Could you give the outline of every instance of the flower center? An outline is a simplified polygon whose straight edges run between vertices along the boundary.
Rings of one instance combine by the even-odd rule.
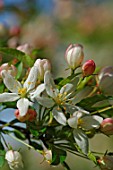
[[[67,98],[66,99],[67,92],[63,92],[65,93],[59,93],[57,96],[56,100],[55,100],[58,105],[64,105]]]
[[[21,98],[24,98],[25,97],[27,92],[27,88],[22,88],[18,90],[19,95],[20,93]]]

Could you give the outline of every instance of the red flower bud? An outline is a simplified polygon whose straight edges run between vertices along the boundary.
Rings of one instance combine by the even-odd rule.
[[[22,122],[27,121],[27,120],[32,122],[36,117],[37,114],[36,111],[35,111],[32,109],[28,109],[28,110],[25,116],[20,116],[19,114],[19,110],[18,109],[15,111],[15,115],[18,120]]]
[[[96,68],[95,62],[92,60],[88,60],[83,64],[82,68],[83,74],[83,76],[88,76],[92,74],[93,74],[94,70],[95,72],[95,66]]]
[[[101,170],[113,170],[113,156],[107,155],[106,155],[101,158],[97,160],[98,164],[99,165]]]
[[[113,118],[107,118],[103,120],[101,124],[100,131],[107,135],[113,135]]]

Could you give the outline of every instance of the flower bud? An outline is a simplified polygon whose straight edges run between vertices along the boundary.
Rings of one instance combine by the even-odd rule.
[[[113,118],[107,118],[103,120],[101,124],[100,131],[107,135],[113,135]]]
[[[1,72],[4,70],[8,71],[9,74],[13,76],[16,76],[17,72],[16,67],[14,65],[10,65],[7,63],[5,63],[1,65],[0,68],[0,79],[1,77]]]
[[[113,170],[113,156],[107,155],[106,155],[101,158],[97,160],[97,161],[99,165],[101,170]]]
[[[92,60],[88,60],[83,64],[82,68],[83,76],[88,76],[94,73],[95,69],[96,66],[94,61]]]
[[[18,50],[23,52],[28,55],[30,55],[33,49],[30,45],[26,43],[26,44],[18,46],[17,49]]]
[[[80,66],[84,58],[83,48],[82,45],[76,44],[71,44],[67,49],[65,53],[65,58],[70,68],[74,70],[75,69]]]
[[[17,151],[10,150],[6,152],[5,158],[7,161],[9,165],[10,169],[15,170],[16,168],[23,167],[22,157],[20,153]]]
[[[37,59],[35,63],[34,62],[34,67],[35,65],[38,69],[38,78],[41,82],[44,78],[44,76],[45,72],[51,70],[51,65],[49,61],[50,60],[44,59],[40,60],[42,59]]]
[[[28,110],[25,116],[20,116],[18,108],[15,112],[15,115],[18,120],[22,122],[28,121],[32,122],[36,117],[37,114],[35,110],[31,109],[28,109]]]

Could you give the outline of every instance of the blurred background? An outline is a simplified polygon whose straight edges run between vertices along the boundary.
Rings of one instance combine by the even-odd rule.
[[[69,44],[74,43],[79,43],[83,45],[84,49],[85,56],[85,60],[90,59],[95,60],[96,65],[101,67],[109,65],[113,66],[113,4],[113,0],[31,0],[0,0],[0,47],[9,46],[7,47],[15,48],[20,45],[27,43],[32,47],[38,49],[37,58],[49,58],[52,64],[53,74],[57,77],[62,75],[65,76],[65,68],[67,67],[64,58],[65,51]],[[56,167],[51,167],[45,162],[43,162],[43,157],[39,155],[36,151],[29,150],[21,144],[13,140],[6,136],[9,143],[13,145],[15,149],[20,148],[24,158],[25,170],[34,170],[39,169],[46,170],[59,169],[63,170],[62,166]],[[90,140],[91,149],[97,151],[104,152],[107,150],[113,152],[112,141],[113,143],[113,138],[108,138],[102,135],[96,136]],[[72,170],[84,170],[82,169],[92,170],[93,169],[98,170],[98,167],[95,168],[93,163],[89,161],[85,160],[74,155],[69,154],[66,160]],[[0,119],[6,119],[5,113],[2,112],[0,115]],[[9,117],[13,116],[14,110],[8,110]],[[8,170],[8,166],[6,164],[2,170]]]

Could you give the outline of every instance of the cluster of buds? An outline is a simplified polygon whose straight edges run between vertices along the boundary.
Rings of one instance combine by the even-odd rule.
[[[67,49],[65,54],[65,58],[69,66],[72,70],[74,70],[79,67],[80,67],[84,59],[84,54],[82,45],[78,44],[73,44],[73,45],[71,44]],[[82,71],[83,77],[91,75],[94,73],[95,69],[96,66],[94,61],[92,60],[87,60],[82,66]]]
[[[44,79],[44,75],[46,71],[51,71],[51,65],[49,61],[50,60],[44,59],[37,59],[35,63],[34,62],[34,67],[35,65],[38,69],[38,79],[39,81],[43,81]]]
[[[22,167],[23,168],[22,156],[21,155],[18,151],[10,150],[6,152],[5,158],[7,161],[10,168],[10,169],[14,170],[19,168]]]

